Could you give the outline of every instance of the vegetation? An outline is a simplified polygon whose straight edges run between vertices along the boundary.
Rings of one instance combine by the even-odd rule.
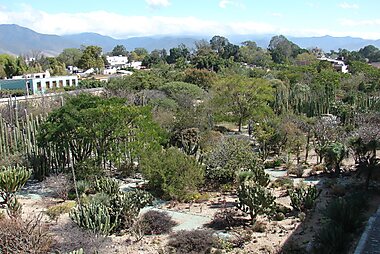
[[[318,253],[344,253],[354,235],[361,226],[364,206],[347,193],[359,188],[368,191],[364,196],[370,195],[375,188],[380,164],[377,152],[379,148],[380,70],[365,63],[379,60],[379,48],[368,46],[356,52],[341,50],[324,53],[319,49],[303,49],[281,35],[273,37],[267,49],[258,47],[255,42],[247,41],[238,46],[221,36],[215,36],[209,41],[198,41],[193,51],[182,44],[169,50],[159,49],[149,52],[141,47],[128,52],[124,45],[117,45],[108,55],[127,55],[130,61],[142,61],[147,70],[134,70],[132,75],[103,82],[94,79],[80,80],[81,89],[103,87],[105,92],[100,97],[83,93],[35,103],[23,102],[12,98],[0,108],[0,192],[2,208],[6,208],[10,217],[19,217],[22,205],[16,200],[16,194],[30,178],[44,182],[44,187],[51,189],[54,196],[64,203],[48,208],[46,214],[54,221],[62,214],[69,212],[71,219],[80,227],[97,235],[132,234],[138,242],[145,234],[167,234],[175,224],[168,214],[150,211],[139,217],[140,210],[157,198],[169,200],[171,208],[180,202],[187,202],[188,209],[203,209],[202,200],[211,198],[209,205],[218,208],[210,227],[229,231],[241,229],[242,222],[249,217],[255,231],[265,231],[267,219],[285,220],[295,216],[290,209],[277,203],[279,197],[288,195],[300,221],[307,223],[306,217],[318,212],[314,209],[323,187],[301,185],[294,187],[291,179],[287,177],[271,180],[267,172],[286,168],[288,174],[303,178],[310,174],[317,178],[328,176],[334,179],[346,179],[357,173],[357,186],[335,184],[331,193],[341,197],[331,202],[328,195],[320,196],[330,202],[323,214],[325,222],[315,237],[315,247]],[[9,78],[31,72],[48,70],[53,74],[66,74],[65,66],[77,66],[84,69],[94,68],[98,74],[107,64],[101,48],[93,45],[78,49],[66,49],[57,57],[37,57],[35,61],[26,63],[22,57],[0,55],[0,76]],[[175,253],[207,253],[211,247],[218,247],[216,239],[211,231],[197,230],[172,233],[167,247]],[[323,54],[330,57],[343,57],[350,68],[350,75],[339,72],[329,62],[317,60]],[[126,176],[142,180],[132,191],[125,192],[120,187],[124,181],[130,181]],[[226,250],[243,244],[239,239],[231,246],[232,241],[220,241]],[[347,165],[343,162],[346,157],[354,158],[356,165]],[[24,235],[23,221],[13,227]],[[76,207],[71,209],[67,199],[76,199]],[[236,202],[227,200],[224,195],[238,196]],[[213,192],[223,192],[221,197],[213,198]],[[1,95],[9,97],[10,92],[2,90]],[[310,157],[316,152],[317,164]],[[10,230],[10,220],[3,227]],[[235,205],[241,210],[231,211]],[[22,93],[14,90],[13,95]],[[202,204],[193,206],[194,201]]]

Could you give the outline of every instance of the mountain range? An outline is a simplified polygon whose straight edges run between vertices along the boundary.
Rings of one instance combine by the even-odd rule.
[[[211,34],[209,38],[198,36],[161,36],[135,37],[124,39],[117,39],[95,33],[84,33],[69,35],[51,35],[38,33],[28,28],[19,26],[14,24],[0,24],[0,53],[13,54],[11,55],[29,54],[33,52],[40,52],[50,56],[56,56],[66,48],[77,48],[88,45],[96,45],[102,47],[104,52],[109,52],[117,45],[124,45],[129,51],[139,47],[145,48],[149,51],[156,49],[169,49],[177,46],[182,43],[191,48],[195,48],[195,42],[202,39],[209,40],[212,36]],[[380,40],[372,40],[350,37],[335,37],[331,36],[313,37],[294,37],[288,36],[288,39],[303,48],[319,47],[325,51],[336,50],[340,48],[350,50],[357,50],[367,45],[373,45],[380,48]],[[249,40],[255,41],[258,46],[266,48],[268,45],[273,35],[234,35],[226,36],[232,43],[239,44],[244,41]]]

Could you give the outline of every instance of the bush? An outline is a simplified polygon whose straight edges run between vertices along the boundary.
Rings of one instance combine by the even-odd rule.
[[[211,222],[207,224],[207,227],[217,230],[222,230],[237,226],[242,224],[242,221],[236,218],[238,214],[237,213],[234,209],[222,209],[224,210],[217,211],[214,215],[213,219]]]
[[[149,181],[148,183],[149,187],[159,195],[169,199],[173,199],[181,201],[190,195],[197,193],[198,186],[203,183],[203,170],[202,166],[198,164],[194,158],[186,155],[176,148],[168,148],[170,149],[144,157],[141,162],[141,168],[144,176]]]
[[[172,220],[171,216],[166,212],[151,210],[142,215],[141,220],[144,226],[144,233],[148,235],[154,235],[165,234],[171,232],[172,228],[173,227],[178,224],[176,222]]]
[[[361,227],[364,219],[363,215],[363,211],[365,210],[367,202],[364,195],[360,194],[356,194],[343,198],[339,198],[332,201],[327,207],[324,213],[324,215],[330,222],[340,226],[345,232],[353,233],[354,232]]]
[[[28,221],[23,221],[20,219],[12,220],[14,219],[4,219],[0,220],[0,253],[30,253],[41,254],[50,253],[51,248],[52,244],[52,239],[48,233],[47,229],[41,225],[41,217]]]
[[[62,214],[69,213],[76,203],[72,201],[70,202],[68,202],[61,204],[49,207],[46,212],[46,213],[52,221],[53,220],[57,221]]]
[[[297,178],[302,178],[302,177],[304,173],[304,167],[302,165],[298,164],[299,165],[293,165],[289,167],[288,167],[287,171],[288,175],[296,175]]]
[[[56,175],[48,177],[44,180],[44,187],[47,188],[51,189],[53,192],[54,197],[62,199],[65,202],[68,198],[69,192],[71,188],[72,190],[73,185],[68,176],[63,174],[58,174],[60,175]]]
[[[302,211],[306,211],[313,208],[315,204],[316,199],[318,198],[321,192],[317,190],[316,186],[312,185],[313,186],[308,186],[304,184],[301,184],[298,186],[288,190],[288,194],[289,194],[291,201],[291,205],[295,210]]]
[[[217,237],[214,236],[212,231],[208,230],[195,230],[187,231],[183,230],[172,234],[171,233],[169,241],[167,245],[170,249],[174,250],[174,253],[181,254],[185,253],[194,254],[204,254],[209,253],[211,248],[217,246]]]
[[[271,183],[271,187],[276,188],[286,189],[294,187],[293,186],[293,180],[288,177],[281,177],[277,179]]]
[[[258,160],[249,142],[248,141],[232,138],[227,138],[218,143],[213,150],[206,155],[204,163],[206,167],[205,175],[207,180],[216,185],[220,185],[228,183],[233,183],[236,179],[236,173],[240,172],[242,169],[246,169],[250,163],[256,164]]]
[[[341,226],[333,224],[327,224],[322,228],[320,229],[315,238],[315,253],[345,253],[349,245],[351,238],[349,234],[343,230]]]

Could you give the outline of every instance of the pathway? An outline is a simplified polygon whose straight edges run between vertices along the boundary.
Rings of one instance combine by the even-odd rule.
[[[365,230],[362,235],[360,240],[354,253],[355,254],[380,254],[380,206],[377,211],[369,220]]]

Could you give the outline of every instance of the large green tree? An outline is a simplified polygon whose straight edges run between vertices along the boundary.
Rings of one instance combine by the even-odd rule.
[[[215,86],[215,101],[220,107],[221,113],[238,123],[240,132],[242,129],[242,125],[250,118],[258,120],[264,116],[272,113],[272,108],[268,105],[274,101],[274,90],[271,85],[267,80],[261,79],[248,78],[237,75],[224,78]]]
[[[83,53],[80,49],[74,48],[68,48],[66,49],[65,49],[58,55],[57,60],[63,63],[67,66],[78,66],[78,65]]]
[[[78,67],[87,70],[91,68],[93,68],[99,70],[103,68],[104,68],[104,61],[102,57],[102,48],[97,46],[87,46],[83,51],[83,53],[78,63]]]

